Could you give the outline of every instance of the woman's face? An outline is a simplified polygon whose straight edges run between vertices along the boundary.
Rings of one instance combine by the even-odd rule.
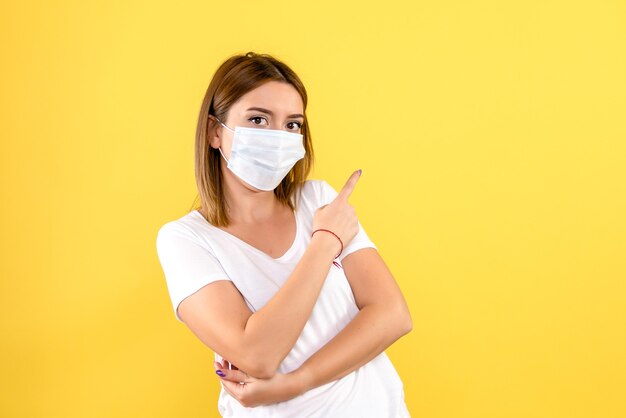
[[[222,121],[225,125],[234,130],[236,126],[264,129],[284,130],[288,132],[300,133],[304,120],[303,102],[299,93],[291,84],[275,81],[269,81],[243,95],[238,101],[233,104],[227,113],[226,120]],[[221,146],[222,152],[229,159],[234,134],[218,124],[215,135],[211,144],[215,149]]]

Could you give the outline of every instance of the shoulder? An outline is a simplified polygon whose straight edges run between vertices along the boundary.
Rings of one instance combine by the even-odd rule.
[[[196,211],[192,211],[176,219],[167,222],[161,225],[157,232],[156,243],[157,241],[157,246],[171,240],[176,240],[185,239],[191,241],[197,241],[198,237],[198,233],[197,232],[199,224],[199,216],[201,219],[201,215]]]
[[[302,187],[302,191],[301,193],[305,200],[312,200],[316,202],[321,205],[326,204],[333,200],[337,194],[334,188],[328,183],[324,180],[320,179],[309,179],[304,182]]]

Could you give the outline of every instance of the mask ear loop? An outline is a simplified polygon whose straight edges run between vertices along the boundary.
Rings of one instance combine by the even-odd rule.
[[[222,126],[234,133],[235,131],[227,126],[215,116],[213,116]],[[220,146],[218,149],[220,153],[228,165],[229,163],[229,162],[227,158],[225,156]]]
[[[221,145],[219,148],[218,146],[218,149],[220,153],[224,159],[227,163],[228,165],[229,163],[228,159],[224,156],[224,155],[221,149]]]
[[[213,116],[222,126],[234,133],[236,131],[230,128],[221,121],[215,116]]]

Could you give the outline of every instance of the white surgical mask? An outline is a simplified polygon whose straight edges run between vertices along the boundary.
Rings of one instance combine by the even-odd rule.
[[[245,182],[258,189],[268,191],[275,189],[298,161],[304,157],[305,151],[303,144],[303,135],[280,130],[275,130],[260,128],[248,128],[237,126],[233,130],[220,121],[221,125],[234,133],[230,156],[230,160],[225,158],[220,146],[219,151],[227,163],[227,168]]]

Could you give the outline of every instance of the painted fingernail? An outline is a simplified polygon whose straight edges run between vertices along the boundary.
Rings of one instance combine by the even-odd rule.
[[[360,176],[362,174],[362,170],[360,169],[358,171]]]
[[[225,377],[225,374],[220,370],[216,370],[216,374],[221,377]]]

